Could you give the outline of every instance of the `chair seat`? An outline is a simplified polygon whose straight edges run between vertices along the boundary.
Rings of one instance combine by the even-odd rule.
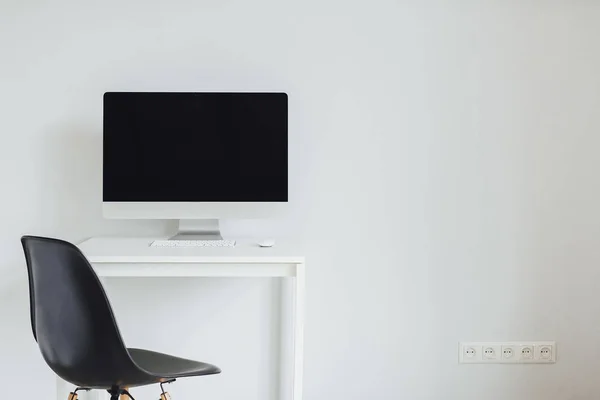
[[[216,374],[222,372],[219,368],[210,364],[177,357],[157,352],[134,348],[128,348],[127,350],[133,360],[137,365],[148,373],[162,379],[169,379],[187,377]]]

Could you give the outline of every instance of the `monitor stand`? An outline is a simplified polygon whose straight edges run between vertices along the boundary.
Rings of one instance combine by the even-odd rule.
[[[187,220],[179,220],[178,233],[174,236],[169,239],[171,240],[221,240],[223,239],[220,232],[218,219],[209,219]]]

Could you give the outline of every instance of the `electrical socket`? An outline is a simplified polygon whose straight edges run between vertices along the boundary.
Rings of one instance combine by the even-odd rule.
[[[517,349],[515,346],[511,345],[502,345],[501,348],[501,352],[502,358],[504,362],[513,362],[516,358],[517,353]]]
[[[532,361],[534,358],[534,346],[529,344],[524,344],[520,346],[519,356],[520,360],[521,361],[525,362]]]
[[[541,360],[552,360],[554,351],[553,350],[553,346],[549,345],[545,345],[543,344],[535,347],[535,350],[537,358]]]
[[[460,351],[459,358],[461,363],[476,363],[481,362],[481,353],[482,347],[475,345],[473,346],[460,346]]]
[[[482,346],[482,358],[487,361],[497,360],[501,359],[501,346],[499,345],[492,345],[494,344],[486,346]]]
[[[556,362],[556,343],[549,341],[535,341],[527,342],[463,342],[459,343],[459,363],[533,363],[544,364]]]

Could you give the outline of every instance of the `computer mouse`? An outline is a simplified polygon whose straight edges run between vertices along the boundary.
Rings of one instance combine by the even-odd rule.
[[[274,240],[270,239],[266,239],[258,242],[258,245],[261,247],[271,247],[275,244]]]

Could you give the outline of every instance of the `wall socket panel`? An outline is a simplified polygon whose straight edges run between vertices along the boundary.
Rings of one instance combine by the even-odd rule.
[[[463,342],[459,343],[459,363],[470,364],[550,364],[556,362],[556,354],[557,350],[555,341],[520,341],[516,342]]]

